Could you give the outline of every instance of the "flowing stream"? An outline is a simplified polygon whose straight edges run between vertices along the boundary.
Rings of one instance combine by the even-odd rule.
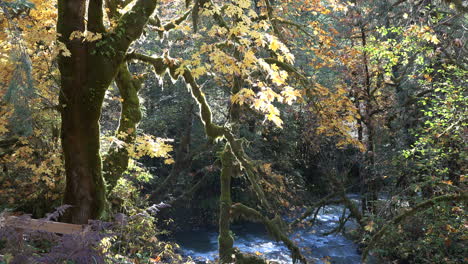
[[[336,204],[336,206],[328,206],[320,210],[315,223],[312,227],[304,228],[299,228],[290,234],[290,238],[294,240],[310,263],[325,263],[348,264],[360,263],[360,255],[357,249],[357,245],[340,234],[335,234],[324,236],[323,234],[334,229],[338,225],[338,221],[342,213],[343,207]],[[243,252],[253,253],[280,264],[292,263],[289,252],[282,242],[276,242],[268,236],[266,230],[261,224],[251,223],[239,225],[233,225],[232,228],[235,238],[235,242],[234,246],[238,248]],[[209,260],[215,259],[217,255],[217,243],[218,233],[214,230],[200,229],[198,230],[188,231],[175,234],[176,241],[181,247],[183,255],[190,256],[199,263],[205,263]],[[346,224],[346,228],[353,228],[357,225],[351,221]]]

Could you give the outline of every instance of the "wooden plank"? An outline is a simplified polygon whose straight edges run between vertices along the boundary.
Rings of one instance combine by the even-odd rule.
[[[54,233],[67,234],[78,233],[83,231],[86,225],[80,225],[64,223],[49,221],[33,219],[23,219],[19,217],[13,216],[7,216],[5,221],[5,225],[8,226],[21,229],[26,229],[42,231],[50,232]]]

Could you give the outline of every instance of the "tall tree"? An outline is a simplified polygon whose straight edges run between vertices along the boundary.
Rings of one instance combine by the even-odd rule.
[[[123,15],[119,20],[117,25],[112,31],[106,32],[103,22],[103,0],[95,0],[61,0],[58,4],[58,13],[57,30],[59,34],[59,41],[65,44],[68,50],[59,57],[59,68],[61,75],[61,84],[60,99],[62,121],[61,128],[62,145],[65,159],[66,179],[66,186],[64,202],[73,206],[69,213],[65,217],[67,221],[74,223],[86,223],[88,219],[99,218],[105,207],[105,185],[102,175],[99,135],[100,137],[99,120],[105,92],[120,68],[130,44],[140,36],[146,23],[156,7],[156,1],[144,0],[138,0],[130,11]],[[83,37],[85,31],[95,39]]]

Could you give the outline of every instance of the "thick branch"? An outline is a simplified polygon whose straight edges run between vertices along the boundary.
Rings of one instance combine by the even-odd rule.
[[[339,225],[335,228],[332,230],[328,232],[326,232],[321,235],[326,236],[327,236],[334,233],[338,233],[342,231],[343,230],[346,223],[351,217],[351,214],[346,217],[345,218],[346,208],[344,208],[343,211],[342,215],[339,220]]]
[[[105,0],[106,8],[107,11],[110,18],[117,19],[119,16],[120,15],[117,10],[118,8],[122,9],[124,8],[134,0]]]
[[[229,144],[225,144],[225,148],[221,156],[222,168],[220,178],[220,187],[221,191],[219,201],[219,239],[218,237],[220,263],[232,263],[232,256],[234,252],[233,243],[234,245],[234,240],[230,232],[231,214],[231,207],[232,203],[231,192],[231,182],[236,165],[235,158],[230,148]]]
[[[122,108],[120,118],[119,126],[115,134],[125,143],[123,147],[118,144],[113,143],[103,161],[103,174],[108,186],[107,192],[110,193],[115,186],[118,180],[128,168],[129,158],[128,147],[134,144],[136,137],[136,132],[138,124],[142,117],[138,93],[141,87],[141,80],[134,79],[128,68],[127,63],[123,60],[118,68],[115,80],[121,96],[123,100],[121,103]],[[108,16],[114,19],[119,19],[120,15],[117,11],[118,6],[125,7],[131,1],[110,0],[106,0],[106,5],[108,9]]]
[[[195,184],[192,184],[192,187],[188,190],[172,200],[167,203],[171,204],[174,207],[178,204],[188,199],[198,190],[207,183],[209,178],[212,175],[207,171],[207,167],[211,167],[212,166],[208,166],[201,169],[194,174],[199,174],[203,173],[204,174],[202,178],[198,180]]]
[[[273,21],[276,21],[283,24],[290,25],[295,27],[301,31],[309,37],[311,38],[315,38],[315,36],[308,32],[305,28],[307,28],[307,26],[306,25],[302,25],[289,20],[286,20],[282,18],[274,18]]]
[[[97,32],[101,33],[105,32],[105,28],[103,22],[103,1],[101,0],[89,0],[88,9],[88,22],[87,27],[88,31],[93,32]]]
[[[19,145],[20,146],[24,145],[22,144],[17,144],[19,141],[19,137],[15,136],[14,137],[6,138],[0,138],[0,158],[5,155],[8,154],[9,154],[15,150],[13,149]]]
[[[84,17],[85,13],[85,7],[86,1],[82,0],[77,1],[75,0],[65,0],[63,1],[58,1],[58,9],[57,32],[61,34],[59,36],[59,40],[64,43],[68,42],[70,34],[74,31],[78,31],[83,32],[85,29]]]
[[[303,214],[290,224],[291,229],[293,227],[311,215],[316,211],[316,209],[328,204],[335,203],[331,200],[338,195],[337,191],[326,196],[320,200],[309,207]]]
[[[156,58],[140,54],[133,53],[127,55],[127,59],[135,59],[152,64],[158,74],[161,74],[168,70],[172,78],[176,79],[181,76],[183,77],[186,83],[191,89],[190,89],[192,96],[197,102],[199,104],[201,120],[205,128],[206,135],[212,140],[223,138],[229,142],[233,154],[246,172],[247,177],[251,183],[259,199],[265,206],[269,207],[269,204],[261,187],[259,184],[259,179],[255,168],[246,154],[242,146],[242,141],[236,138],[228,127],[220,126],[213,123],[211,110],[205,96],[200,87],[195,80],[189,69],[179,69],[179,63],[175,60],[167,57],[165,58]]]
[[[187,19],[187,18],[191,12],[191,10],[189,10],[182,16],[177,19],[170,22],[164,25],[163,26],[158,16],[154,16],[154,18],[150,18],[148,22],[150,25],[155,26],[158,33],[161,38],[163,37],[163,33],[171,30],[175,28]]]
[[[357,205],[346,196],[346,190],[343,185],[334,175],[329,175],[330,179],[336,191],[340,196],[343,201],[344,205],[350,210],[351,214],[357,221],[360,226],[363,227],[365,226],[365,223],[363,219],[363,216]]]
[[[274,12],[273,7],[270,0],[265,0],[265,3],[267,7],[267,14],[268,18],[270,21],[274,32],[277,36],[277,37],[281,39],[282,42],[286,42],[282,34],[280,34],[280,32],[275,22]]]
[[[232,216],[240,218],[241,217],[247,220],[255,222],[261,222],[266,228],[269,234],[277,241],[282,241],[288,248],[291,252],[293,263],[301,262],[303,263],[307,263],[306,259],[301,253],[299,248],[285,235],[281,229],[281,220],[278,215],[273,219],[269,219],[264,216],[259,212],[254,209],[239,203],[235,203],[237,204],[232,205]]]
[[[282,62],[274,58],[266,58],[263,60],[269,64],[274,64],[278,66],[280,68],[289,73],[292,73],[296,75],[300,80],[305,87],[306,87],[310,86],[310,82],[308,78],[299,72],[300,71],[293,66],[285,62]]]
[[[118,24],[114,31],[111,35],[109,39],[114,39],[115,46],[118,48],[118,55],[124,55],[130,44],[135,40],[140,37],[144,27],[148,21],[149,18],[152,14],[156,6],[156,0],[138,0],[130,11],[126,12],[119,20]]]

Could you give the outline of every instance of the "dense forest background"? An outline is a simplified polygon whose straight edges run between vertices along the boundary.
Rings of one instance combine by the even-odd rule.
[[[0,6],[0,201],[0,263],[194,263],[174,242],[174,233],[206,227],[218,229],[218,253],[215,263],[268,263],[262,252],[246,253],[235,247],[231,225],[251,221],[263,224],[273,239],[285,244],[293,262],[313,263],[306,253],[311,248],[288,234],[317,224],[318,213],[327,206],[340,205],[343,209],[334,229],[324,235],[340,234],[357,243],[363,264],[370,254],[375,263],[466,263],[466,237],[467,101],[467,60],[468,2],[460,0],[293,0],[188,0],[184,1],[120,0],[3,0]],[[62,235],[29,231],[20,234],[1,224],[7,214],[93,226],[79,235]],[[334,263],[332,259],[323,258],[322,263]]]

